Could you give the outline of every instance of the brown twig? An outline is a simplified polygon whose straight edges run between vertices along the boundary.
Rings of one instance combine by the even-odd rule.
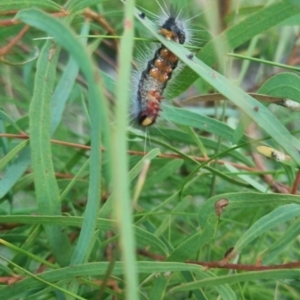
[[[19,10],[11,10],[9,11],[0,11],[0,16],[9,15],[15,15],[17,14]],[[61,15],[65,16],[69,13],[65,10],[58,12],[53,12],[53,9],[52,11],[48,10],[45,11],[51,13],[52,13],[53,16],[63,16]]]
[[[207,268],[218,268],[234,270],[251,271],[262,271],[280,269],[290,269],[299,268],[300,266],[300,262],[295,262],[277,265],[264,266],[243,264],[235,264],[231,263],[223,264],[223,261],[209,262],[204,262],[189,260],[187,260],[186,263],[193,264],[195,264],[203,266]]]
[[[50,267],[44,264],[42,264],[35,272],[35,274],[39,274],[44,272],[47,268],[48,268]],[[51,255],[47,260],[48,262],[53,264],[55,263],[55,259],[54,256]]]
[[[224,260],[211,262],[207,262],[190,260],[186,260],[185,263],[189,264],[193,264],[200,265],[206,268],[211,269],[215,268],[220,269],[240,270],[243,271],[262,271],[280,269],[290,269],[299,268],[300,266],[300,262],[294,262],[277,265],[264,266],[260,265],[237,264],[229,263],[225,263],[224,265]],[[147,250],[142,249],[138,249],[137,252],[140,255],[154,259],[160,261],[165,261],[166,257],[148,252]]]
[[[0,49],[0,57],[6,55],[11,49],[11,48],[19,42],[27,32],[30,28],[30,26],[29,25],[25,25],[19,33],[5,46],[1,48]],[[16,25],[21,23],[22,22],[17,19],[13,18],[14,19],[4,20],[0,20],[0,27],[4,27]],[[64,11],[52,13],[52,16],[57,17],[64,17],[68,15],[68,12],[64,10]],[[10,11],[6,13],[11,13],[15,12],[16,13],[18,11]]]
[[[6,53],[10,51],[12,47],[18,43],[27,32],[28,31],[30,27],[27,25],[25,25],[19,33],[5,46],[1,48],[0,49],[0,57],[5,55]]]
[[[86,8],[83,14],[85,17],[97,22],[106,30],[109,35],[115,36],[116,34],[115,30],[114,29],[102,15],[98,14],[89,8]],[[118,43],[117,39],[114,39],[115,50],[119,49],[118,48]]]
[[[116,292],[117,293],[121,294],[122,292],[123,291],[119,288],[118,283],[116,280],[110,279],[109,279],[106,284],[106,286],[110,288]],[[97,285],[100,286],[104,283],[103,282],[102,280],[93,280],[92,282]],[[112,296],[115,298],[111,298],[114,300],[117,299],[116,296]]]
[[[7,223],[5,224],[0,224],[0,231],[9,230],[11,230],[20,226],[22,225],[18,223]]]
[[[19,11],[17,10],[11,10],[9,11],[0,11],[0,16],[5,15],[14,15]]]
[[[16,25],[21,23],[22,22],[17,19],[13,18],[13,19],[4,20],[0,20],[0,27],[4,27]],[[68,15],[68,12],[64,10],[64,11],[52,13],[51,15],[55,17],[64,17]],[[12,14],[13,12],[17,13],[17,11],[8,11],[10,12],[6,12],[6,14]],[[2,15],[5,13],[1,13]]]
[[[225,20],[227,15],[230,13],[231,1],[232,0],[219,0],[219,5],[218,3],[219,8],[220,18],[222,21],[222,25],[223,29],[226,29],[226,24]]]
[[[296,176],[294,183],[291,189],[291,194],[297,194],[298,189],[300,182],[300,169],[299,169]]]
[[[7,20],[0,20],[0,27],[6,27],[11,26],[22,23],[19,20],[15,19],[9,19]]]
[[[0,283],[2,284],[6,284],[10,286],[17,282],[18,281],[22,280],[24,278],[20,276],[12,276],[10,277],[0,277]]]
[[[299,46],[297,42],[297,41],[300,37],[300,32],[298,32],[297,36],[296,36],[294,45],[292,51],[291,51],[286,63],[286,64],[291,65],[295,65],[299,63]]]
[[[92,147],[81,144],[73,143],[57,140],[51,139],[50,142],[54,144],[62,145],[75,148],[87,150],[91,150],[91,148]],[[217,160],[217,163],[222,165],[226,163],[238,169],[245,170],[251,172],[256,172],[260,171],[259,169],[250,167],[236,163],[222,160]],[[12,138],[23,139],[30,139],[29,135],[23,134],[12,134],[0,133],[0,137]],[[185,158],[181,155],[177,154],[169,154],[162,153],[156,157],[170,159],[181,159]],[[128,153],[129,155],[144,156],[148,154],[148,152],[129,150]],[[193,156],[189,156],[189,157],[198,162],[205,162],[209,159],[208,158]],[[101,148],[102,151],[105,151],[105,148]],[[209,163],[212,163],[216,160],[213,160]]]

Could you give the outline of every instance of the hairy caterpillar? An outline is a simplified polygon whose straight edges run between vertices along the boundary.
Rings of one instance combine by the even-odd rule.
[[[160,111],[160,103],[163,98],[163,94],[168,82],[172,77],[174,71],[178,65],[178,57],[161,44],[159,48],[155,49],[154,53],[151,58],[148,59],[145,69],[138,74],[138,83],[133,100],[136,108],[134,111],[134,116],[140,126],[145,127],[153,125],[156,121]],[[165,10],[161,7],[163,14],[159,21],[159,27],[158,32],[168,40],[172,40],[178,43],[183,44],[189,41],[189,31],[184,20],[180,19],[180,15],[174,7],[170,7],[170,10]],[[143,13],[139,16],[144,19],[147,16]]]

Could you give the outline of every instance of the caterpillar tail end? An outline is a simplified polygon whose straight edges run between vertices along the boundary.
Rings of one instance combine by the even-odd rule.
[[[155,123],[157,116],[147,115],[146,115],[143,113],[141,113],[138,118],[138,121],[139,125],[143,127],[147,127],[153,125]]]

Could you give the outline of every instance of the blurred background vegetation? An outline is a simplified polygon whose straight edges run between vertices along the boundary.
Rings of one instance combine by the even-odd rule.
[[[0,0],[0,219],[0,292],[2,299],[266,299],[300,299],[299,221],[300,141],[299,41],[300,7],[298,1],[198,0],[172,1],[188,24],[192,34],[191,42],[183,47],[166,42],[181,60],[179,69],[167,88],[160,116],[154,126],[145,129],[138,126],[129,113],[136,97],[131,91],[129,73],[151,57],[151,51],[165,41],[157,35],[158,21],[164,2],[148,1],[133,1],[77,0],[62,1]],[[145,12],[145,19],[139,17],[140,12]]]

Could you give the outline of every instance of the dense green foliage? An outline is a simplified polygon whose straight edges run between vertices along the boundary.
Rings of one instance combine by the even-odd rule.
[[[299,233],[300,198],[298,194],[300,158],[300,110],[299,45],[300,5],[299,0],[265,1],[211,1],[175,0],[183,18],[191,18],[189,27],[194,30],[192,42],[184,47],[159,35],[154,21],[159,8],[157,1],[83,0],[0,0],[0,177],[0,299],[226,299],[300,299],[299,280],[300,274]],[[139,128],[130,117],[130,107],[134,98],[129,89],[131,72],[136,60],[145,59],[145,50],[159,44],[163,44],[181,59],[181,72],[168,86],[159,119],[150,129]],[[296,109],[285,108],[290,102]],[[140,17],[141,10],[147,15],[144,19]]]

